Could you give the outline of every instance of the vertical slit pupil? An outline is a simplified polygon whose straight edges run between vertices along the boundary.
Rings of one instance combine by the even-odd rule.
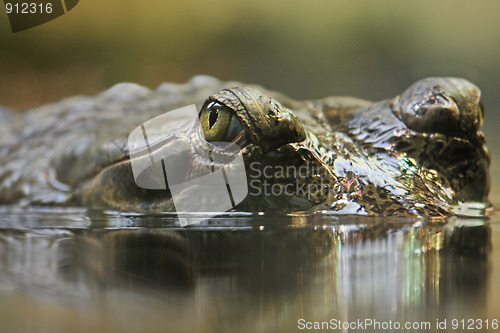
[[[211,129],[217,120],[218,116],[218,112],[219,112],[218,108],[213,108],[215,109],[210,109],[209,122],[209,128]]]

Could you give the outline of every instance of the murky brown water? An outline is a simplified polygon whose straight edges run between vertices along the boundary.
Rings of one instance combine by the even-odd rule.
[[[293,332],[317,322],[328,321],[335,332],[391,332],[371,326],[348,330],[335,329],[336,320],[349,322],[368,319],[379,322],[431,324],[431,329],[400,330],[420,332],[461,332],[453,329],[452,324],[462,325],[461,319],[481,319],[482,327],[474,332],[498,332],[490,327],[494,319],[500,319],[500,219],[497,214],[488,220],[451,218],[447,220],[387,219],[324,216],[304,217],[284,217],[241,215],[227,215],[196,226],[180,229],[170,216],[103,215],[82,210],[27,210],[4,208],[0,215],[0,332]],[[447,329],[437,330],[437,322],[447,319]]]

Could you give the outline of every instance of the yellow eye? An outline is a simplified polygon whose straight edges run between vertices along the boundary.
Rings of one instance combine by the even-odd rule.
[[[484,110],[484,106],[481,101],[479,104],[480,111],[479,109],[479,127],[482,127],[483,124],[485,111]]]
[[[204,107],[200,113],[200,123],[206,140],[210,142],[230,142],[243,132],[243,128],[240,122],[231,109],[217,102],[210,102]]]

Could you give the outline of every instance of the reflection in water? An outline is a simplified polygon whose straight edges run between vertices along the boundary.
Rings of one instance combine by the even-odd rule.
[[[86,330],[131,332],[139,330],[158,331],[296,331],[299,318],[309,321],[327,321],[333,318],[344,321],[371,318],[381,321],[430,321],[435,326],[436,319],[453,318],[483,318],[488,297],[489,262],[491,227],[486,221],[454,218],[448,220],[390,219],[316,216],[310,217],[280,217],[258,216],[221,217],[199,226],[179,228],[167,217],[116,216],[88,215],[83,211],[61,212],[39,211],[35,212],[7,212],[0,214],[0,314],[0,325],[20,331],[57,332]]]

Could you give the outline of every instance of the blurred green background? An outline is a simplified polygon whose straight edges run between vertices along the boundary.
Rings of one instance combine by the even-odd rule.
[[[497,161],[500,154],[500,138],[498,134],[500,97],[496,80],[500,75],[500,1],[403,1],[399,0],[389,1],[247,1],[203,0],[179,1],[82,0],[73,10],[61,17],[44,25],[15,34],[11,32],[6,13],[0,12],[0,104],[16,109],[24,109],[77,94],[94,94],[118,82],[131,81],[153,88],[165,81],[184,82],[196,74],[209,74],[220,78],[260,84],[299,99],[319,98],[329,95],[349,95],[375,100],[390,98],[401,92],[414,81],[427,76],[457,76],[467,78],[482,89],[486,113],[484,129],[493,158],[492,173],[494,185],[491,197],[495,204],[500,205],[500,168]]]

